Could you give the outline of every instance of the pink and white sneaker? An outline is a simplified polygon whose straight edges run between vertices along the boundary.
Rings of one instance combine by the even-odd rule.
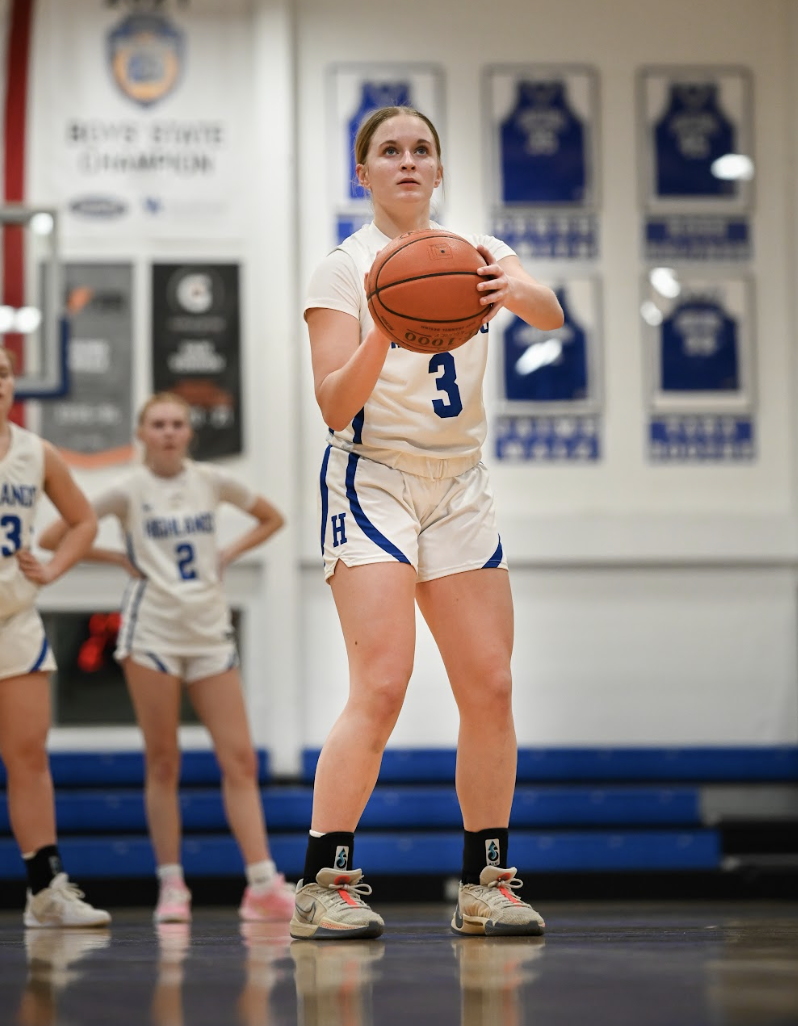
[[[188,923],[191,919],[191,893],[183,884],[172,882],[166,882],[161,885],[158,902],[153,915],[155,923]]]
[[[277,874],[268,888],[264,890],[258,890],[249,885],[245,890],[239,910],[239,914],[242,920],[249,921],[269,921],[273,922],[282,921],[289,922],[294,912],[294,904],[295,888],[286,882],[283,874]]]

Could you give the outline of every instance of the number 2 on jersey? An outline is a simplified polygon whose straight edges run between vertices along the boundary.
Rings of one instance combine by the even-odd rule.
[[[430,360],[428,369],[429,373],[434,373],[440,370],[444,371],[436,380],[436,388],[446,394],[448,398],[448,403],[440,399],[432,400],[433,411],[441,418],[450,418],[458,416],[462,412],[463,406],[459,390],[456,380],[456,369],[454,359],[450,352],[436,353]]]
[[[12,555],[21,548],[22,542],[21,521],[19,517],[15,515],[7,514],[0,517],[0,528],[2,531],[0,551],[0,555],[7,557]]]
[[[182,580],[191,580],[196,579],[197,574],[193,564],[195,557],[194,547],[189,543],[182,543],[177,545],[175,551],[177,558],[177,565]]]

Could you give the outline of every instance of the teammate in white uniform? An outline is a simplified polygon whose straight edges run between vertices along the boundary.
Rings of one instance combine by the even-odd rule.
[[[483,332],[453,352],[429,356],[394,347],[370,320],[363,281],[378,251],[404,232],[430,227],[430,197],[443,178],[438,133],[426,116],[404,107],[378,109],[363,122],[354,145],[359,184],[371,193],[375,219],[331,253],[311,278],[305,310],[311,346],[316,398],[331,435],[321,470],[321,546],[348,653],[350,676],[349,701],[324,744],[316,771],[312,822],[302,882],[298,885],[291,935],[316,939],[378,936],[385,923],[362,900],[370,891],[353,859],[354,831],[376,781],[382,753],[399,715],[414,661],[416,602],[428,624],[443,658],[460,715],[456,784],[464,822],[463,878],[452,926],[459,933],[540,934],[544,920],[515,894],[521,883],[507,863],[508,827],[516,774],[516,744],[511,703],[512,598],[481,448],[486,431],[482,392],[488,341]],[[503,306],[544,331],[561,326],[564,317],[554,293],[527,274],[514,252],[496,238],[471,236],[487,262],[479,289],[487,323]]]
[[[53,787],[46,745],[51,716],[49,674],[56,667],[35,602],[40,587],[56,580],[88,551],[96,533],[96,517],[54,447],[8,420],[14,397],[14,371],[11,353],[0,346],[0,752],[6,769],[9,818],[26,866],[28,889],[24,921],[26,927],[103,926],[111,921],[107,912],[92,908],[64,872],[57,844]],[[63,537],[52,559],[43,566],[30,551],[36,510],[42,493],[48,496],[66,522]]]
[[[189,921],[191,895],[184,882],[180,855],[181,829],[178,792],[180,761],[178,738],[180,691],[184,683],[197,714],[210,733],[221,768],[226,815],[245,862],[248,883],[239,911],[244,920],[287,920],[293,909],[292,894],[270,856],[258,784],[257,761],[249,731],[230,614],[221,582],[224,568],[241,554],[268,540],[283,524],[283,517],[270,502],[219,468],[186,459],[191,437],[189,405],[175,395],[161,392],[148,400],[140,414],[137,436],[144,446],[144,462],[92,502],[98,517],[116,515],[125,533],[126,553],[95,547],[86,558],[119,564],[132,576],[124,597],[116,657],[121,663],[144,741],[146,758],[146,807],[161,888],[154,918],[159,922]],[[225,501],[254,516],[257,523],[227,548],[219,549],[216,536],[216,510]],[[54,525],[42,534],[41,545],[50,547],[56,540],[63,525]]]

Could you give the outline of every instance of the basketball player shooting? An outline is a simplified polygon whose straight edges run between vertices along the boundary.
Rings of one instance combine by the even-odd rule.
[[[400,713],[414,662],[416,602],[440,650],[460,715],[456,784],[464,825],[464,855],[460,891],[451,926],[457,934],[540,935],[544,919],[517,895],[522,885],[508,859],[508,828],[516,774],[516,743],[511,702],[512,597],[487,471],[480,457],[486,429],[482,392],[489,336],[480,331],[503,307],[544,331],[560,327],[564,318],[555,294],[529,275],[508,245],[488,235],[466,236],[484,259],[471,285],[483,314],[470,339],[453,351],[412,352],[394,343],[371,317],[364,284],[377,254],[403,233],[440,228],[429,219],[433,191],[444,180],[439,133],[425,115],[403,106],[376,110],[361,125],[354,144],[358,183],[371,194],[375,218],[328,255],[312,276],[305,305],[317,402],[330,432],[320,474],[321,548],[348,655],[351,688],[346,706],[326,739],[316,771],[312,820],[303,878],[297,889],[291,933],[295,938],[336,939],[379,936],[385,924],[363,899],[372,893],[354,856],[356,827],[377,779],[383,750]]]

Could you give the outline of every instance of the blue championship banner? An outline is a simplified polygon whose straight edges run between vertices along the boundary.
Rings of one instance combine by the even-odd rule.
[[[443,72],[438,67],[414,64],[382,63],[376,64],[360,63],[335,66],[330,69],[330,85],[328,92],[330,107],[328,117],[335,171],[335,243],[341,241],[373,218],[369,195],[357,184],[353,151],[355,139],[360,125],[369,114],[380,107],[393,105],[413,107],[428,116],[443,139]],[[433,215],[441,219],[441,193],[439,189],[433,197]]]
[[[190,404],[194,433],[191,455],[198,460],[208,460],[242,453],[242,393],[241,384],[239,268],[237,264],[198,264],[154,264],[152,270],[152,343],[153,391],[174,391]]]
[[[752,283],[746,278],[711,278],[672,273],[668,283],[661,268],[651,271],[643,287],[642,315],[645,325],[646,368],[649,379],[649,455],[655,461],[716,460],[751,459],[754,453],[753,396],[754,363]]]
[[[645,217],[642,243],[647,260],[727,261],[747,259],[751,257],[752,237],[749,218],[752,202],[752,128],[750,75],[743,68],[709,67],[646,68],[639,75],[639,103],[641,187]]]
[[[601,418],[600,413],[600,323],[598,283],[594,278],[571,278],[546,282],[556,293],[564,312],[564,324],[558,329],[543,332],[504,310],[493,322],[492,328],[501,341],[495,348],[502,354],[499,378],[500,396],[496,405],[499,417],[493,433],[496,441],[496,454],[501,459],[543,460],[597,460],[600,455]]]
[[[491,233],[508,241],[523,259],[589,260],[598,256],[597,193],[597,79],[591,68],[560,65],[504,66],[486,68],[483,101],[489,159],[487,174],[492,222]]]

